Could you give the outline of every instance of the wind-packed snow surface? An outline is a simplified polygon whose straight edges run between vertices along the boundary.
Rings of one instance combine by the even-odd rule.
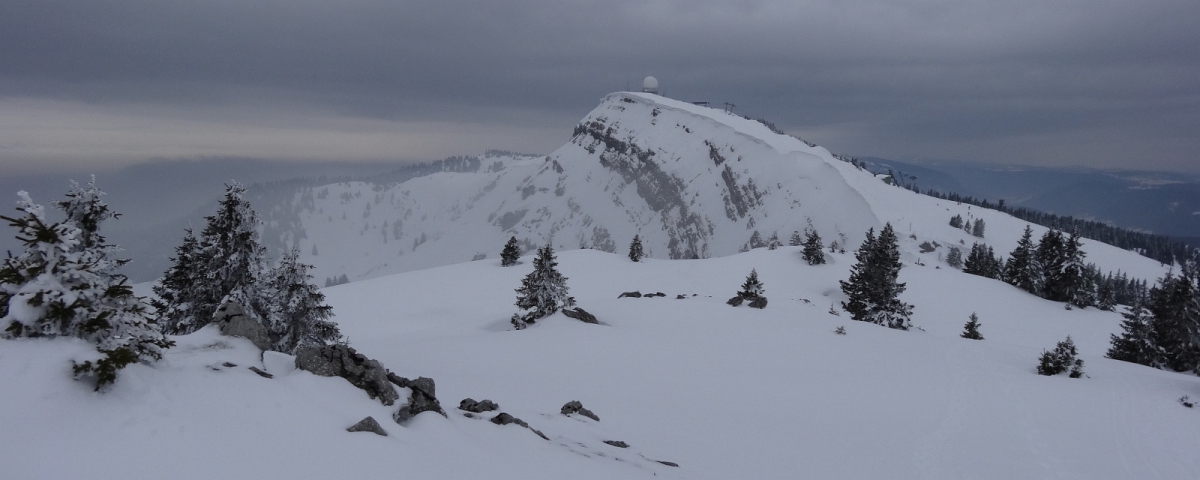
[[[473,173],[439,173],[395,185],[335,184],[298,195],[306,236],[299,242],[320,276],[378,277],[324,290],[351,345],[406,378],[433,377],[448,418],[426,411],[401,427],[390,419],[397,406],[384,407],[344,380],[295,371],[288,355],[260,354],[245,340],[219,336],[211,327],[183,337],[159,364],[129,366],[107,394],[70,379],[70,360],[92,358],[95,350],[72,340],[0,341],[0,478],[514,478],[780,478],[1081,478],[1192,478],[1200,468],[1200,409],[1184,408],[1179,397],[1200,398],[1200,378],[1102,358],[1121,319],[1117,313],[1064,308],[1000,282],[962,273],[938,261],[948,248],[983,241],[1007,255],[1026,224],[1003,214],[925,197],[888,185],[819,148],[772,132],[757,122],[652,95],[612,94],[580,124],[572,141],[548,157],[494,157]],[[907,291],[900,298],[915,306],[912,331],[891,330],[833,314],[863,233],[889,222],[898,230]],[[590,326],[557,313],[520,332],[509,325],[520,280],[530,269],[531,256],[515,267],[500,267],[497,253],[510,234],[535,245],[552,237],[571,294],[603,323]],[[809,266],[794,246],[737,253],[757,230],[764,241],[775,231],[784,240],[810,220],[825,239],[843,242],[849,254],[827,254],[827,265]],[[1151,281],[1167,270],[1153,261],[1097,242],[1084,241],[1089,262]],[[1069,334],[1079,347],[1087,378],[1036,375],[1037,356]],[[465,398],[490,399],[549,438],[515,425],[499,426],[454,409]],[[770,304],[763,310],[726,306],[752,268],[757,271]],[[954,214],[987,221],[982,241],[948,225]],[[389,437],[344,431],[368,414],[381,422]],[[622,254],[636,232],[654,258],[634,264]],[[979,314],[983,342],[958,338],[971,312]],[[571,400],[580,400],[600,421],[558,413]],[[631,290],[665,293],[661,298],[617,298]],[[270,380],[247,370],[251,365],[275,375]]]
[[[866,231],[890,221],[905,242],[909,260],[935,261],[955,245],[966,254],[973,241],[982,241],[1003,254],[1014,248],[1026,223],[1002,213],[919,195],[900,188],[890,188],[870,173],[834,158],[825,148],[810,146],[797,138],[776,134],[761,123],[714,109],[649,94],[621,92],[609,95],[577,125],[572,140],[548,156],[479,156],[477,168],[437,173],[396,184],[336,183],[298,194],[289,209],[297,211],[299,226],[282,241],[297,244],[318,279],[347,275],[350,281],[466,261],[482,255],[494,259],[510,235],[521,241],[526,252],[550,240],[558,250],[587,248],[624,253],[635,234],[640,236],[651,258],[707,258],[734,254],[748,246],[756,233],[765,243],[774,233],[784,243],[810,219],[827,243],[835,240],[852,250],[863,240]],[[1121,270],[1133,277],[1153,280],[1166,271],[1156,262],[1122,254],[1120,250],[1085,240],[1088,257],[1106,272]],[[984,219],[987,227],[983,241],[948,225],[949,219],[957,214],[968,220]],[[937,242],[936,250],[917,256],[918,243]],[[1035,240],[1046,230],[1035,225]]]
[[[580,249],[560,254],[560,266],[577,301],[604,322],[593,326],[556,314],[521,332],[509,326],[516,289],[532,258],[507,269],[492,259],[391,276],[325,289],[351,344],[404,377],[432,376],[449,419],[427,411],[401,427],[390,420],[391,412],[340,378],[324,378],[290,368],[291,357],[270,353],[263,360],[246,340],[218,336],[210,327],[186,337],[155,367],[136,365],[125,370],[111,392],[100,394],[69,378],[69,359],[89,355],[89,348],[71,341],[5,341],[0,346],[0,470],[5,478],[642,478],[1088,478],[1191,478],[1200,466],[1200,411],[1181,406],[1178,397],[1200,398],[1200,378],[1101,358],[1120,315],[1091,309],[1070,311],[1002,283],[944,268],[907,264],[900,275],[909,288],[902,298],[916,305],[913,331],[893,330],[829,314],[830,305],[843,299],[835,281],[847,277],[852,255],[832,254],[828,265],[810,266],[800,259],[798,246],[712,259],[632,262],[620,255]],[[1046,377],[1035,374],[1036,357],[1069,334],[1078,343],[1088,378]],[[452,408],[463,398],[490,399],[548,436],[549,442],[516,425],[498,426]],[[725,306],[751,268],[757,269],[771,303],[763,310]],[[380,421],[389,437],[344,431],[367,414]],[[981,318],[984,342],[957,337],[971,311]],[[578,400],[600,417],[600,422],[557,412],[569,400]],[[629,289],[668,294],[657,298],[616,298]],[[248,366],[263,368],[276,378],[257,377]],[[625,441],[626,450],[605,444],[604,440]]]

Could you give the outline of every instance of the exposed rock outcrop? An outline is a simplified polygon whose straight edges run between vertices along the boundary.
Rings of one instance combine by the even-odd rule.
[[[217,324],[222,335],[249,339],[257,348],[263,351],[269,350],[271,346],[268,329],[256,320],[246,315],[243,307],[238,302],[228,301],[220,306],[214,314],[213,323]]]
[[[566,308],[561,311],[567,317],[579,320],[585,323],[594,324],[599,324],[598,319],[593,315],[581,308],[576,307],[575,309]]]
[[[446,415],[435,395],[435,384],[433,379],[425,377],[419,377],[412,381],[389,372],[386,376],[387,380],[394,384],[403,388],[409,388],[411,392],[408,403],[400,408],[393,416],[393,420],[397,423],[403,423],[420,413],[430,411],[446,416]]]
[[[374,418],[369,415],[351,427],[347,428],[347,432],[371,432],[381,436],[388,436],[388,434]]]
[[[561,408],[560,413],[564,415],[579,414],[592,419],[596,421],[600,421],[597,415],[591,411],[583,407],[582,403],[574,400],[567,403]]]
[[[372,399],[377,399],[384,405],[391,405],[400,397],[389,380],[389,373],[378,361],[365,357],[346,344],[304,347],[296,352],[295,367],[322,376],[336,376],[344,378],[357,387],[365,391]]]

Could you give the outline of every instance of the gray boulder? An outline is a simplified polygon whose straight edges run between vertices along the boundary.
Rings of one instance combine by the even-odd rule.
[[[387,432],[380,425],[373,417],[369,416],[363,419],[351,427],[347,428],[347,432],[371,432],[381,436],[388,436]]]
[[[603,443],[619,448],[628,448],[629,445],[625,441],[611,440],[604,440]]]
[[[392,383],[403,388],[409,388],[411,392],[408,403],[393,414],[393,420],[397,423],[403,423],[420,413],[430,411],[446,416],[446,415],[435,395],[435,384],[433,379],[425,377],[420,377],[414,380],[410,380],[388,372],[386,378]]]
[[[583,309],[577,307],[573,309],[565,308],[561,311],[567,317],[579,320],[585,323],[593,324],[597,324],[599,323],[596,317]]]
[[[626,292],[622,293],[617,297],[620,298],[630,297],[633,298],[638,298],[642,297],[642,294],[638,291],[632,291],[630,292]]]
[[[582,406],[581,402],[573,400],[567,403],[561,408],[560,413],[564,415],[569,415],[577,413],[592,419],[596,421],[600,421],[597,415]]]
[[[498,410],[498,405],[490,400],[486,399],[477,402],[470,398],[460,401],[459,409],[467,412],[480,413],[490,411]]]
[[[246,315],[244,309],[239,303],[231,301],[225,301],[214,314],[213,323],[217,324],[222,335],[249,339],[256,347],[263,351],[269,350],[272,346],[267,328],[256,320]]]
[[[744,299],[744,298],[740,296],[736,296],[726,301],[727,304],[735,307],[739,306],[743,303]]]
[[[295,364],[296,368],[322,376],[336,376],[344,378],[357,387],[365,391],[371,398],[380,400],[383,405],[391,405],[400,397],[389,381],[388,372],[378,361],[363,356],[347,345],[336,345],[312,346],[297,350]]]

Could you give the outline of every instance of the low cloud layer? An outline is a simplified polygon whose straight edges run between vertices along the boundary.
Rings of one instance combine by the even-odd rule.
[[[656,75],[668,97],[738,104],[738,112],[762,118],[841,153],[899,158],[954,158],[995,162],[1200,171],[1200,3],[1193,1],[781,1],[610,1],[398,1],[254,0],[187,2],[128,0],[43,1],[5,5],[0,15],[0,160],[8,167],[100,166],[159,157],[230,155],[307,159],[412,160],[481,152],[485,148],[546,152],[565,142],[572,126],[606,93],[638,86],[644,75]]]

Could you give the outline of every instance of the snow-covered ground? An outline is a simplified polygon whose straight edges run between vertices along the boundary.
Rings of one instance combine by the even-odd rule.
[[[69,378],[70,360],[90,355],[87,346],[68,340],[0,341],[0,478],[54,478],[554,478],[1048,478],[1193,478],[1200,469],[1200,409],[1186,409],[1176,400],[1185,394],[1200,399],[1200,378],[1104,359],[1109,334],[1118,331],[1119,314],[1094,310],[1069,310],[996,281],[908,261],[901,273],[919,330],[897,331],[832,315],[829,307],[843,299],[836,280],[847,278],[854,256],[833,254],[828,265],[808,266],[792,246],[710,259],[629,261],[622,256],[585,249],[559,253],[560,266],[577,301],[605,324],[591,326],[557,314],[522,332],[510,329],[515,291],[532,260],[508,269],[489,259],[378,278],[324,290],[351,345],[405,377],[432,376],[449,418],[425,412],[404,427],[391,422],[391,411],[344,381],[292,370],[290,357],[269,353],[263,360],[246,340],[221,337],[209,328],[182,338],[158,365],[129,367],[110,392],[100,394]],[[1046,377],[1035,374],[1036,356],[1070,334],[1078,345],[1088,378]],[[465,417],[455,407],[464,398],[490,399],[550,437],[548,442],[524,428]],[[759,274],[771,303],[763,310],[725,306],[753,267]],[[367,414],[380,421],[389,437],[344,431]],[[601,417],[599,422],[557,413],[569,400],[578,400]],[[984,342],[957,336],[971,311],[980,315]],[[667,293],[663,298],[616,298],[628,290]],[[246,369],[256,365],[276,375],[267,380]],[[603,440],[624,440],[627,450],[604,444]]]

